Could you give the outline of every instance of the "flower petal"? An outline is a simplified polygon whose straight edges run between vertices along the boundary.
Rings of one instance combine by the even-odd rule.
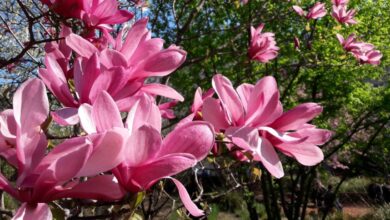
[[[109,94],[106,91],[102,91],[100,95],[98,96],[96,101],[93,104],[92,113],[92,117],[97,129],[97,132],[103,132],[107,130],[109,130],[116,127],[120,128],[124,128],[119,110],[116,105],[116,104]]]
[[[13,220],[38,220],[36,219],[43,220],[52,220],[52,214],[49,207],[46,203],[41,203],[33,204],[23,203],[21,207],[20,206],[15,215],[12,219]]]
[[[182,202],[185,207],[189,212],[192,216],[199,217],[204,215],[204,211],[198,208],[195,204],[191,199],[186,189],[182,183],[178,180],[174,178],[170,177],[169,179],[170,179],[173,181],[177,188],[178,189],[180,198]]]
[[[196,121],[187,123],[182,126],[177,128],[169,133],[163,141],[163,143],[159,155],[166,155],[174,153],[186,153],[191,154],[199,161],[205,158],[210,151],[214,143],[214,130],[210,123],[201,121]]]
[[[234,89],[229,79],[224,76],[220,74],[218,74],[213,77],[212,82],[213,87],[215,91],[220,99],[223,107],[227,110],[229,118],[231,119],[234,124],[238,123],[243,119],[244,115],[244,109],[241,101],[237,93]]]
[[[51,115],[54,121],[59,124],[63,126],[72,125],[76,125],[80,121],[79,117],[77,113],[78,112],[77,108],[72,108],[67,107],[63,108],[53,112],[51,112]]]

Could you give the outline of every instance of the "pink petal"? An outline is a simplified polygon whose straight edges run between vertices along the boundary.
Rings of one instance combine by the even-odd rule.
[[[100,73],[94,82],[89,92],[89,97],[88,97],[92,105],[95,101],[101,93],[103,91],[107,91],[112,83],[113,75],[112,68],[111,70],[103,71]]]
[[[91,176],[96,175],[102,172],[105,172],[114,168],[121,163],[124,159],[125,155],[123,155],[126,141],[128,137],[128,133],[126,129],[122,128],[118,128],[108,131],[102,135],[96,135],[89,137],[92,139],[94,148],[93,151],[87,160],[86,163],[78,173],[77,176]]]
[[[191,107],[191,112],[197,112],[202,106],[203,105],[202,90],[200,87],[198,87],[195,93],[193,103]]]
[[[11,195],[12,196],[17,198],[18,196],[18,192],[14,189],[12,184],[0,173],[0,190],[4,191]]]
[[[172,88],[166,85],[154,83],[150,83],[152,84],[147,84],[142,87],[141,90],[142,91],[150,94],[163,96],[164,97],[170,98],[175,100],[184,101],[184,97],[175,90]]]
[[[49,69],[39,69],[39,76],[45,84],[58,100],[64,105],[68,107],[77,107],[77,103],[70,92],[69,88],[66,81],[63,81]]]
[[[161,136],[159,132],[151,126],[147,125],[144,125],[137,129],[132,131],[131,137],[127,140],[125,152],[125,157],[126,157],[125,161],[126,165],[131,166],[137,166],[147,162],[153,160],[160,149],[162,142]]]
[[[163,40],[159,38],[155,38],[145,41],[143,41],[137,48],[133,55],[131,57],[129,61],[129,65],[137,65],[137,63],[145,59],[146,59],[152,55],[157,53],[163,49],[164,40]]]
[[[63,192],[56,196],[59,198],[68,197],[68,198],[91,199],[107,201],[118,200],[122,198],[125,194],[125,191],[123,189],[118,183],[116,179],[113,175],[98,175],[100,176],[93,177],[84,182],[82,182],[74,186],[70,189]]]
[[[99,1],[99,4],[93,10],[93,15],[99,18],[109,17],[109,15],[114,15],[117,10],[118,6],[118,2],[114,0],[102,0],[104,1]]]
[[[281,131],[294,130],[299,129],[302,125],[311,120],[322,112],[322,107],[319,105],[315,103],[305,103],[299,105],[292,109],[286,112],[280,117],[271,124],[270,126]]]
[[[332,134],[332,132],[328,130],[323,129],[311,128],[304,128],[306,129],[301,129],[294,132],[290,133],[291,136],[296,137],[306,137],[308,138],[304,141],[307,143],[309,143],[317,145],[321,145],[327,142],[331,138]]]
[[[77,113],[78,112],[77,108],[70,108],[66,107],[64,108],[63,108],[53,112],[51,112],[51,115],[54,121],[59,124],[63,126],[72,125],[77,125],[75,124],[79,123],[79,117]]]
[[[92,114],[92,106],[91,106],[88,104],[83,104],[79,107],[78,112],[78,113],[80,120],[80,122],[81,126],[87,134],[92,134],[97,132],[96,130],[96,126],[93,119]]]
[[[89,98],[90,93],[94,83],[99,76],[101,72],[100,61],[98,56],[99,55],[95,53],[88,59],[77,59],[75,60],[74,69],[74,81],[77,93],[78,93],[79,97],[81,103],[86,103],[90,101]]]
[[[272,122],[282,114],[282,108],[281,104],[279,100],[279,92],[277,86],[276,80],[271,76],[267,76],[258,81],[255,86],[249,100],[248,105],[248,109],[247,118],[245,123],[248,125],[252,125],[253,127],[257,126],[266,125]]]
[[[108,69],[113,67],[116,66],[120,66],[127,67],[127,61],[125,56],[121,53],[115,50],[114,50],[107,48],[101,52],[100,58],[100,62]]]
[[[286,132],[281,132],[274,129],[270,127],[258,127],[259,132],[260,131],[267,132],[264,134],[270,134],[268,135],[267,136],[269,141],[270,141],[274,144],[278,144],[282,142],[285,143],[292,143],[296,144],[304,142],[308,137],[297,137],[290,135],[292,133]]]
[[[92,144],[84,137],[79,137],[77,138],[68,139],[63,142],[55,147],[41,162],[36,169],[36,173],[40,173],[40,177],[37,181],[37,185],[43,185],[48,183],[55,184],[67,181],[76,176],[76,175],[81,169],[85,164],[89,156],[92,152]]]
[[[140,186],[142,191],[150,187],[157,181],[162,178],[174,175],[194,166],[196,163],[196,159],[192,155],[183,153],[176,153],[178,154],[173,154],[162,157],[157,159],[152,162],[142,166],[138,166],[133,172],[130,179],[129,178],[129,183],[134,182],[132,184]]]
[[[229,79],[220,74],[218,74],[213,77],[212,82],[213,87],[215,91],[220,99],[223,107],[227,110],[229,116],[234,124],[238,123],[243,119],[244,115],[244,109],[240,99],[237,93],[234,89]]]
[[[169,179],[171,179],[175,184],[179,192],[179,195],[182,202],[185,207],[189,212],[192,216],[197,217],[204,216],[204,211],[198,208],[195,204],[191,199],[186,189],[182,183],[178,180],[174,178],[170,177]]]
[[[248,104],[250,99],[250,95],[252,94],[254,87],[254,85],[245,83],[237,87],[237,92],[243,105],[245,112],[249,111],[248,110]]]
[[[17,126],[12,109],[7,109],[0,113],[0,142],[8,142],[3,144],[7,145],[5,146],[0,145],[0,150],[9,148],[16,145],[16,140]]]
[[[52,214],[49,207],[46,203],[41,203],[33,204],[23,203],[22,205],[17,211],[15,215],[12,219],[13,220],[52,220]]]
[[[232,140],[233,143],[239,147],[247,151],[254,152],[256,152],[258,147],[259,132],[256,128],[244,127],[229,127],[225,132],[225,136]]]
[[[107,130],[109,130],[116,127],[121,128],[125,127],[123,125],[121,116],[119,110],[116,105],[114,101],[108,93],[104,91],[101,92],[101,93],[93,104],[92,115],[93,120],[98,132],[103,132]]]
[[[161,131],[161,114],[159,109],[157,105],[151,99],[151,98],[146,95],[141,95],[138,100],[133,106],[130,110],[125,123],[126,127],[130,130],[130,133],[134,130],[146,124],[153,126],[157,131]]]
[[[168,48],[153,55],[148,58],[141,63],[143,64],[138,65],[134,72],[134,77],[140,78],[144,78],[154,76],[164,76],[169,74],[176,70],[182,64],[183,64],[186,58],[186,52],[180,49],[174,48]]]
[[[220,101],[210,97],[204,100],[202,111],[202,115],[204,120],[210,122],[214,127],[216,131],[219,131],[224,129],[230,126],[227,119],[226,115],[223,109],[222,108]]]
[[[136,22],[129,31],[127,35],[126,39],[122,47],[120,52],[129,60],[132,56],[133,54],[136,50],[140,43],[145,37],[148,31],[146,27],[148,20],[149,19],[141,19]]]
[[[89,58],[90,57],[95,53],[99,53],[98,49],[91,43],[85,39],[78,35],[72,33],[67,37],[65,39],[66,44],[71,48],[79,55],[83,57]]]
[[[122,96],[120,95],[126,96],[126,92],[123,92],[123,89],[130,85],[131,86],[136,87],[131,89],[134,91],[140,85],[129,83],[129,79],[130,75],[129,76],[128,70],[122,67],[114,67],[109,70],[106,70],[108,71],[111,78],[109,80],[110,84],[107,90],[107,92],[116,100],[117,95]],[[127,98],[131,95],[127,95],[127,97],[125,98]]]
[[[280,160],[274,148],[271,144],[267,139],[259,139],[259,143],[260,149],[258,153],[260,159],[265,168],[276,178],[280,178],[284,176],[284,173],[282,165]]]
[[[343,45],[344,43],[344,39],[342,35],[338,34],[336,34],[336,36],[340,44]]]
[[[41,124],[46,120],[49,110],[49,105],[44,84],[38,79],[30,79],[21,85],[14,95],[13,103],[15,120],[18,126],[17,133],[17,157],[19,161],[19,173],[20,175],[25,172],[24,168],[28,170],[33,169],[45,154],[47,143],[45,136],[41,132]]]
[[[13,102],[15,120],[22,133],[28,133],[40,131],[39,130],[40,125],[46,120],[49,112],[49,103],[46,95],[46,91],[45,86],[41,80],[37,79],[30,79],[21,85],[14,95]]]
[[[294,10],[298,15],[303,16],[304,16],[306,12],[300,7],[295,5],[293,6],[292,6]]]
[[[290,144],[285,144],[275,146],[284,153],[289,156],[290,156],[294,157],[297,161],[303,165],[308,166],[313,166],[321,162],[324,158],[324,156],[322,150],[318,147],[312,144],[307,144],[303,143],[301,144],[294,145]]]
[[[191,154],[199,161],[205,158],[210,151],[214,143],[214,132],[213,127],[209,123],[201,121],[197,121],[193,122],[190,122],[182,126],[177,128],[169,133],[163,141],[163,143],[159,155],[165,155],[173,153],[186,153]]]
[[[128,21],[134,17],[134,15],[130,12],[126,10],[117,10],[113,15],[100,20],[101,23],[110,24],[120,24]]]

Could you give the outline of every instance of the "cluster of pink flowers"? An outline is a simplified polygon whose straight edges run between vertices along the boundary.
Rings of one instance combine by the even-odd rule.
[[[342,45],[345,50],[352,53],[357,60],[362,64],[379,65],[382,55],[380,51],[376,50],[372,44],[361,42],[357,42],[354,35],[350,35],[345,41],[341,35],[337,34],[337,38]],[[357,22],[354,18],[355,13],[356,15],[356,10],[352,9],[347,11],[347,7],[349,0],[332,0],[332,15],[339,23],[348,25],[352,24],[356,24]],[[304,11],[301,7],[297,6],[293,6],[294,11],[307,19],[317,19],[325,16],[326,14],[325,4],[323,3],[317,2],[313,7],[309,9],[309,12]],[[294,40],[294,46],[296,49],[299,48],[299,39],[295,37]]]
[[[129,31],[124,42],[122,42],[122,31],[116,39],[110,38],[106,39],[107,44],[98,48],[86,39],[71,32],[64,27],[66,33],[65,40],[58,43],[51,43],[47,45],[48,50],[45,59],[46,69],[39,69],[39,75],[49,89],[63,105],[65,107],[51,114],[55,121],[62,125],[74,124],[78,123],[77,110],[80,105],[84,103],[92,104],[102,91],[107,91],[113,98],[121,111],[127,111],[134,102],[132,97],[136,97],[143,93],[151,95],[160,95],[181,101],[185,100],[180,94],[170,87],[162,84],[150,83],[146,84],[145,82],[149,77],[158,76],[164,76],[169,74],[178,68],[185,60],[186,52],[174,45],[166,49],[163,49],[163,40],[159,38],[151,38],[151,33],[146,29],[147,19],[143,19],[136,22]],[[69,57],[72,50],[78,55],[75,60],[72,68],[69,67]],[[72,80],[74,84],[75,95],[71,94],[71,88],[69,87],[68,80]]]
[[[269,32],[263,33],[261,33],[264,27],[264,24],[260,24],[257,28],[251,27],[251,37],[250,46],[248,50],[248,52],[250,59],[256,60],[260,62],[265,63],[277,57],[279,48],[276,46],[276,42],[274,38],[274,34]]]
[[[322,107],[314,103],[308,103],[302,104],[284,113],[283,108],[279,100],[279,93],[275,79],[272,77],[265,77],[260,80],[254,85],[245,83],[234,89],[230,80],[221,74],[214,75],[212,82],[213,90],[218,94],[218,99],[213,98],[210,92],[201,97],[199,89],[196,93],[192,111],[195,112],[186,119],[192,120],[194,114],[201,115],[201,120],[208,121],[213,125],[216,132],[225,136],[224,141],[230,143],[226,146],[237,155],[239,159],[245,161],[260,161],[270,173],[277,178],[284,177],[284,172],[281,162],[275,150],[277,149],[284,154],[294,158],[300,163],[307,166],[313,166],[323,160],[323,154],[321,150],[317,145],[321,145],[328,141],[331,135],[330,131],[316,128],[315,126],[307,123],[322,112]]]
[[[297,14],[309,20],[310,19],[318,19],[325,16],[327,12],[325,8],[325,3],[317,2],[316,2],[314,6],[310,8],[308,12],[303,10],[300,6],[294,5],[293,8]]]
[[[357,40],[354,34],[349,35],[346,40],[342,35],[338,34],[337,33],[337,38],[345,51],[352,53],[353,56],[362,64],[364,64],[379,65],[382,57],[382,55],[380,51],[375,49],[375,46],[369,43],[361,42],[357,41]]]

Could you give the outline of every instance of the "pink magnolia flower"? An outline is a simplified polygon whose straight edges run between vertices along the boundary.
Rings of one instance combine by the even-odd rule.
[[[293,8],[296,12],[298,14],[301,16],[305,17],[307,19],[317,19],[325,16],[327,12],[326,11],[325,7],[325,3],[318,2],[311,8],[310,8],[308,12],[304,11],[301,7],[294,5]]]
[[[157,106],[151,98],[144,94],[131,108],[124,126],[119,111],[114,101],[107,92],[102,92],[98,99],[94,102],[92,106],[88,104],[83,104],[79,110],[82,128],[88,133],[100,132],[117,127],[128,129],[128,138],[124,155],[125,159],[113,172],[122,186],[128,191],[133,192],[139,192],[147,189],[162,178],[168,178],[172,180],[178,188],[180,197],[184,205],[193,216],[199,216],[203,215],[203,211],[197,208],[190,198],[184,186],[177,180],[169,176],[177,174],[193,166],[199,161],[205,158],[210,150],[214,142],[214,134],[212,126],[209,123],[200,121],[188,123],[180,127],[175,129],[162,139],[160,132],[161,128],[161,115]]]
[[[346,40],[342,35],[338,34],[336,34],[336,36],[338,40],[345,50],[349,52],[356,49],[359,49],[359,44],[357,44],[356,36],[353,34],[349,35]]]
[[[313,125],[308,124],[314,117],[321,113],[322,109],[320,106],[314,103],[308,103],[302,104],[289,111],[283,113],[283,109],[279,99],[279,94],[274,77],[264,77],[254,85],[244,83],[235,90],[228,78],[218,74],[213,77],[212,85],[218,95],[219,99],[208,98],[204,101],[202,111],[203,119],[213,124],[217,132],[223,132],[228,139],[235,145],[241,149],[241,152],[251,154],[254,161],[260,161],[271,174],[280,179],[284,174],[281,162],[274,148],[276,148],[284,154],[295,158],[303,165],[311,166],[316,164],[323,160],[323,154],[321,150],[318,146],[324,143],[330,138],[330,132],[322,129],[318,129]]]
[[[353,18],[356,13],[356,10],[348,10],[347,12],[347,7],[345,6],[335,6],[335,4],[332,8],[332,17],[334,17],[339,23],[344,24],[355,24],[358,22]]]
[[[74,88],[70,88],[65,72],[56,58],[52,53],[47,54],[45,58],[46,69],[39,69],[39,75],[50,90],[65,107],[51,115],[59,123],[63,125],[70,124],[75,124],[78,122],[77,109],[81,104],[86,103],[92,104],[102,91],[106,91],[113,97],[121,111],[128,111],[131,105],[130,97],[142,92],[153,95],[160,95],[177,100],[182,101],[185,99],[171,87],[161,84],[154,83],[144,84],[149,77],[162,76],[166,76],[178,68],[185,60],[186,52],[173,45],[166,49],[163,49],[163,40],[159,38],[151,38],[151,33],[146,29],[147,19],[143,19],[134,24],[127,34],[126,40],[123,43],[120,35],[116,40],[114,49],[108,48],[100,50],[87,40],[75,34],[69,34],[65,41],[67,46],[73,49],[78,55],[71,70]],[[71,90],[74,90],[75,94],[72,94]]]
[[[51,8],[57,13],[65,17],[68,17],[82,19],[88,28],[97,28],[112,29],[109,25],[118,24],[125,22],[129,20],[133,17],[133,14],[126,10],[118,10],[118,4],[117,0],[40,0]]]
[[[376,50],[375,51],[375,46],[369,43],[362,42],[358,42],[356,39],[354,34],[349,35],[348,39],[344,39],[340,34],[336,35],[340,43],[343,47],[345,51],[352,53],[355,58],[362,64],[364,64],[379,65],[382,57],[383,56],[380,51]]]
[[[340,6],[347,5],[349,1],[350,0],[332,0],[332,4],[336,6]]]
[[[380,61],[382,57],[383,56],[379,50],[376,50],[372,49],[370,50],[365,51],[363,50],[357,51],[353,51],[353,53],[357,59],[358,59],[361,64],[365,64],[378,65],[380,64]]]
[[[262,24],[256,29],[253,27],[251,27],[251,40],[250,47],[248,51],[248,52],[250,59],[254,60],[258,60],[260,62],[265,63],[277,57],[279,48],[276,45],[275,39],[274,38],[274,34],[269,32],[263,33],[261,33],[262,29],[264,28],[264,24]]]
[[[83,198],[109,200],[116,200],[122,198],[124,193],[120,186],[115,182],[114,176],[110,175],[95,176],[113,168],[123,161],[124,139],[124,131],[118,128],[108,130],[103,133],[68,139],[57,146],[46,155],[47,141],[41,127],[49,112],[49,105],[44,85],[39,79],[31,79],[21,85],[14,96],[13,103],[14,109],[8,110],[1,113],[2,117],[1,124],[1,135],[9,144],[5,146],[1,145],[1,151],[8,150],[7,161],[18,170],[18,177],[15,184],[10,182],[0,173],[0,188],[22,203],[13,219],[51,219],[52,217],[49,207],[46,203],[62,198]],[[83,182],[79,181],[81,176],[94,176]]]

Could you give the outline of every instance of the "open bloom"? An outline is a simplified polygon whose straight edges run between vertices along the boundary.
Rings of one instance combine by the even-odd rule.
[[[277,57],[279,48],[276,45],[275,39],[274,38],[274,34],[269,32],[263,33],[260,32],[264,29],[264,24],[260,24],[258,28],[251,27],[251,40],[250,47],[248,51],[248,52],[250,59],[254,60],[258,60],[260,62],[265,63]]]
[[[344,24],[355,24],[358,22],[353,18],[357,11],[352,9],[347,11],[347,7],[345,6],[335,6],[335,4],[332,8],[332,17],[334,17],[339,23]]]
[[[171,73],[179,67],[185,60],[186,52],[173,45],[166,49],[163,49],[163,40],[159,38],[151,38],[151,34],[146,27],[147,23],[147,19],[142,19],[133,25],[133,27],[129,30],[125,41],[123,43],[121,34],[114,43],[114,48],[107,47],[102,49],[97,47],[87,40],[77,35],[71,33],[66,37],[65,42],[67,46],[77,53],[78,57],[75,59],[73,67],[65,73],[64,69],[54,53],[48,53],[45,58],[46,69],[39,69],[39,75],[50,90],[63,105],[64,108],[52,114],[54,119],[59,123],[63,125],[70,124],[75,124],[78,122],[77,109],[81,104],[86,103],[92,104],[100,93],[102,91],[106,91],[113,97],[121,111],[128,111],[131,105],[131,97],[138,93],[146,93],[152,95],[160,95],[177,100],[181,101],[185,100],[180,94],[170,87],[162,84],[154,83],[144,83],[150,77],[161,76],[165,76]],[[72,76],[69,80],[68,76]]]
[[[342,35],[338,34],[336,36],[340,43],[343,47],[345,51],[349,52],[362,64],[364,64],[379,65],[382,57],[383,56],[379,50],[375,50],[375,46],[373,44],[362,42],[358,42],[354,34],[349,35],[347,39],[344,39]]]
[[[40,0],[51,8],[57,13],[65,17],[68,17],[82,19],[88,28],[97,28],[112,29],[109,25],[118,24],[125,22],[129,20],[133,17],[133,14],[126,10],[118,10],[118,4],[117,0],[88,0],[90,1],[82,0]]]
[[[208,123],[203,121],[191,122],[173,130],[163,139],[160,134],[161,126],[161,115],[157,106],[153,102],[154,100],[144,94],[133,106],[128,115],[125,125],[123,125],[120,113],[113,99],[106,92],[102,92],[99,97],[92,106],[88,104],[83,104],[79,110],[82,126],[87,133],[97,133],[118,127],[128,129],[128,138],[124,155],[126,160],[112,171],[118,179],[119,184],[128,191],[135,192],[146,190],[162,178],[168,178],[172,180],[178,188],[181,199],[184,205],[191,214],[195,216],[199,216],[203,215],[203,211],[197,208],[190,198],[184,186],[177,180],[169,176],[177,174],[193,166],[199,161],[205,158],[210,150],[214,143],[214,134],[212,126]]]
[[[332,4],[336,6],[338,6],[347,5],[349,1],[350,0],[332,0]]]
[[[325,7],[325,3],[318,2],[311,8],[310,8],[308,12],[304,11],[301,7],[295,5],[293,8],[296,12],[298,14],[301,16],[305,17],[307,19],[317,19],[325,16],[327,12],[326,11]]]
[[[203,119],[213,124],[217,132],[223,132],[228,139],[231,142],[241,149],[241,152],[251,154],[253,160],[262,162],[266,169],[274,176],[280,179],[284,174],[282,165],[274,147],[286,155],[293,157],[298,160],[301,164],[309,166],[314,165],[323,160],[323,154],[321,150],[318,146],[326,142],[330,136],[330,132],[322,129],[318,129],[313,125],[307,123],[322,112],[322,108],[314,103],[307,103],[299,105],[293,109],[283,113],[283,109],[279,99],[279,94],[274,77],[264,77],[254,85],[244,83],[235,90],[228,78],[218,74],[213,77],[212,85],[218,95],[219,99],[208,98],[204,101],[202,111]]]
[[[345,40],[344,37],[342,35],[338,34],[336,34],[336,36],[340,44],[342,45],[343,49],[349,52],[356,49],[359,49],[359,45],[357,43],[356,36],[354,34],[350,34]]]
[[[47,140],[41,128],[49,112],[49,105],[44,85],[39,79],[31,79],[21,85],[14,95],[13,103],[14,109],[7,110],[0,115],[6,115],[6,120],[1,120],[1,135],[8,144],[1,146],[1,152],[7,151],[6,158],[8,162],[18,170],[18,176],[15,184],[10,182],[0,173],[0,188],[22,203],[13,219],[52,219],[51,211],[46,203],[65,197],[110,200],[117,200],[124,196],[124,192],[116,182],[113,175],[97,175],[113,168],[123,161],[123,155],[125,136],[123,130],[117,128],[108,130],[103,133],[68,139],[57,146],[47,154]],[[93,176],[83,183],[78,177]]]

